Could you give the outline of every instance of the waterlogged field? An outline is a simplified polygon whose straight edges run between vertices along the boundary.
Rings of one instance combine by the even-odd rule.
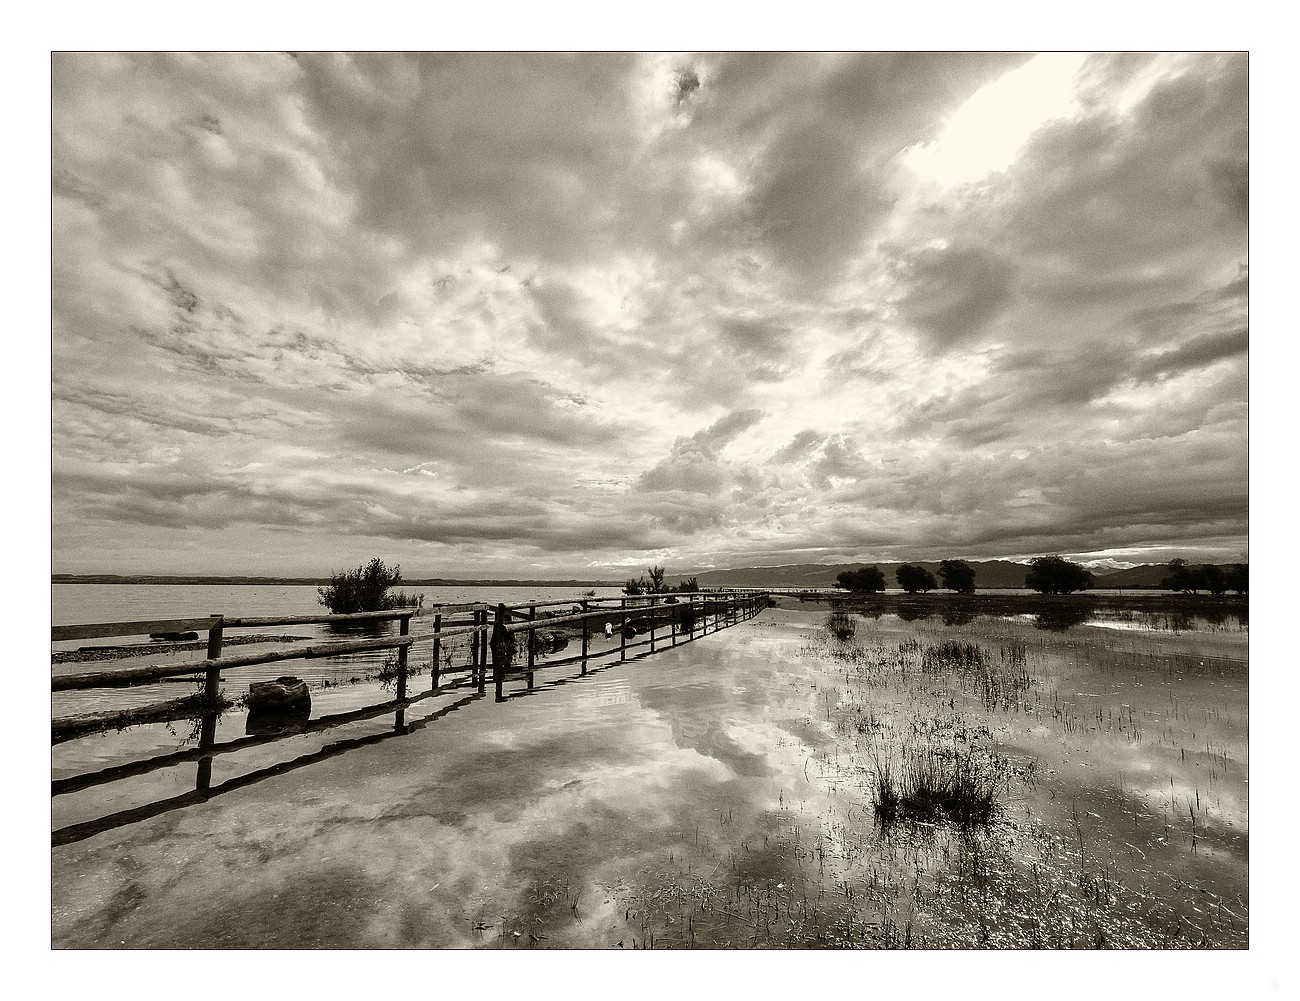
[[[776,747],[804,752],[803,783],[777,793],[776,807],[737,817],[741,804],[721,803],[715,822],[684,832],[670,865],[630,888],[642,944],[776,947],[1243,948],[1248,945],[1247,676],[1245,629],[1236,617],[1178,618],[1135,612],[1105,615],[1090,625],[1045,630],[1034,616],[986,617],[947,627],[941,617],[907,622],[895,615],[823,614],[811,619],[768,613],[774,633],[802,627],[797,656],[805,668],[785,681],[806,699],[806,716],[787,720]]]
[[[1244,948],[1248,942],[1247,632],[1241,614],[1177,615],[1108,608],[1087,620],[1020,613],[951,617],[842,610],[828,626],[829,606],[786,601],[748,622],[689,644],[576,677],[577,667],[539,670],[539,688],[498,705],[458,693],[406,715],[417,732],[338,754],[207,802],[54,849],[53,928],[55,946],[209,947],[708,948],[896,947],[1087,948]]]

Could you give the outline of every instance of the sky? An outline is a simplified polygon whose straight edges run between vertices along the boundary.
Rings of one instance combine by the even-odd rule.
[[[416,577],[622,577],[656,563],[680,573],[731,566],[1064,554],[1086,562],[1238,561],[1248,558],[1247,58],[1244,54],[658,53],[635,54],[54,54],[51,84],[51,529],[54,572],[324,574],[379,556]]]

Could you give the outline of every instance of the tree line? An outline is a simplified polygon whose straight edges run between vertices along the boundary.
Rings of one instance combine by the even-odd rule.
[[[1248,565],[1239,563],[1223,567],[1211,564],[1192,565],[1179,557],[1168,563],[1169,574],[1161,580],[1161,587],[1187,594],[1194,594],[1203,589],[1214,595],[1221,595],[1230,590],[1242,595],[1248,592]]]
[[[967,562],[960,560],[942,560],[938,567],[938,579],[925,567],[908,563],[902,564],[895,569],[895,577],[900,587],[908,593],[927,592],[939,586],[961,593],[974,593],[976,570]],[[883,591],[886,586],[883,572],[875,564],[860,569],[841,572],[837,575],[836,584],[839,588],[852,591],[872,593]]]
[[[1181,559],[1174,559],[1168,565],[1170,572],[1161,582],[1161,587],[1191,594],[1204,590],[1218,596],[1231,591],[1244,595],[1248,589],[1248,564],[1234,564],[1224,567],[1208,564],[1193,566]],[[1057,554],[1036,557],[1030,560],[1024,582],[1025,587],[1043,594],[1068,594],[1096,587],[1096,577],[1086,568]],[[909,563],[900,564],[893,572],[899,587],[908,593],[927,592],[939,586],[960,593],[974,593],[976,570],[963,560],[944,560],[938,565],[938,581],[927,568]],[[858,569],[838,573],[836,587],[853,592],[876,593],[886,589],[885,576],[876,564]]]

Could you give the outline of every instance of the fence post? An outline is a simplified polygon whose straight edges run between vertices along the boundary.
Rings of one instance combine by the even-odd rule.
[[[397,671],[396,700],[400,702],[406,699],[407,691],[407,677],[408,647],[404,645],[397,648]],[[394,729],[399,732],[404,729],[404,707],[399,707],[395,714]],[[401,616],[399,620],[399,636],[409,636],[409,616]]]
[[[655,644],[656,614],[655,608],[656,604],[656,596],[651,593],[649,601],[650,642],[650,651],[653,655],[656,649]]]
[[[585,599],[581,601],[581,611],[584,617],[582,623],[581,676],[587,675],[587,665],[589,649],[589,628],[590,624],[589,620],[585,617],[588,611],[588,603]]]
[[[472,631],[470,635],[470,663],[471,683],[476,682],[477,678],[479,651],[479,634],[476,627],[480,624],[477,610],[471,610],[471,623]]]
[[[477,677],[477,694],[485,694],[487,663],[488,657],[489,635],[487,630],[488,620],[488,613],[485,609],[475,613],[475,626],[482,626],[481,633],[476,631],[475,636],[479,638],[479,661]]]
[[[626,602],[626,597],[620,599],[621,618],[620,633],[620,661],[624,661],[626,657],[626,629],[627,625]]]
[[[534,686],[535,650],[535,636],[536,604],[530,606],[529,613],[528,646],[527,688],[531,690]]]
[[[434,617],[434,632],[431,671],[431,692],[439,689],[440,673],[441,640],[440,635],[442,614],[437,612]]]
[[[199,748],[209,748],[215,743],[215,731],[220,695],[220,667],[209,667],[205,673],[204,710],[200,732]],[[209,628],[206,658],[210,661],[221,657],[223,637],[224,619],[220,613],[210,613],[215,621]],[[196,791],[206,792],[210,789],[212,764],[212,757],[199,758],[196,773]]]
[[[503,684],[512,651],[513,640],[506,629],[507,613],[505,603],[498,603],[495,613],[491,647],[496,702],[504,702]]]

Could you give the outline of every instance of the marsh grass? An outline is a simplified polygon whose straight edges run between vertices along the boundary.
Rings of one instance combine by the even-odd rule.
[[[837,640],[845,642],[853,638],[856,633],[856,624],[852,615],[837,608],[829,613],[824,622],[825,629]]]
[[[875,813],[882,825],[901,820],[951,821],[960,825],[987,824],[995,817],[998,790],[1005,784],[1008,770],[1004,759],[990,751],[973,746],[962,749],[928,747],[905,747],[900,757],[877,757],[875,769]]]

